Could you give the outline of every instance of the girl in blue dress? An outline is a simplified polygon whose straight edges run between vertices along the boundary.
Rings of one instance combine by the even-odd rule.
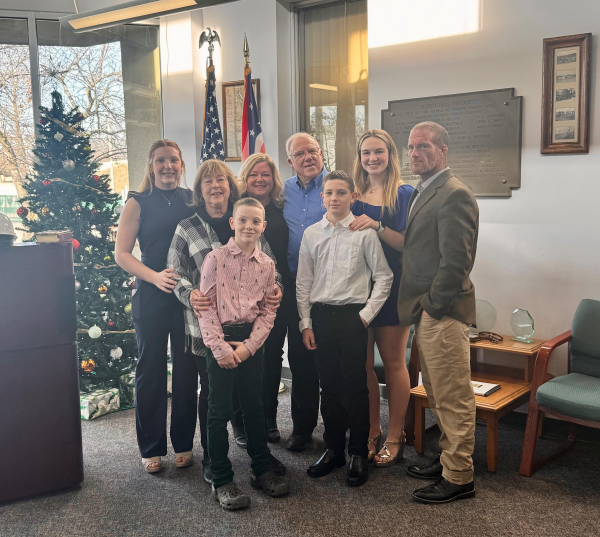
[[[411,327],[400,326],[397,311],[398,292],[402,270],[401,262],[408,211],[408,203],[413,191],[413,187],[402,183],[398,151],[390,135],[383,130],[375,129],[364,133],[357,143],[357,155],[354,165],[354,178],[359,198],[351,209],[356,218],[349,227],[356,231],[372,228],[378,232],[388,264],[395,275],[389,298],[369,327],[369,339],[367,365],[370,411],[369,460],[379,467],[391,466],[402,458],[405,439],[403,427],[410,394],[410,383],[405,361],[405,351]],[[389,407],[389,424],[386,440],[382,447],[382,432],[380,424],[380,402],[379,385],[374,369],[374,347],[376,343],[384,365]]]

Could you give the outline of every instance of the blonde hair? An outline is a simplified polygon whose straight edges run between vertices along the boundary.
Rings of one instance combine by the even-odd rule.
[[[257,208],[261,210],[263,217],[263,221],[265,218],[265,210],[263,205],[257,199],[250,197],[245,197],[247,198],[242,198],[235,202],[233,206],[233,216],[235,216],[237,209],[242,206],[248,206]]]
[[[152,194],[153,187],[155,186],[155,180],[153,166],[154,153],[158,148],[165,147],[171,147],[177,149],[182,165],[182,174],[184,177],[184,184],[185,182],[185,175],[186,171],[185,164],[182,157],[182,153],[177,143],[167,139],[162,139],[154,142],[151,146],[149,150],[146,166],[144,177],[140,186],[139,194]],[[180,186],[181,176],[180,176],[176,185]]]
[[[261,153],[254,153],[248,157],[242,166],[238,176],[238,182],[240,194],[242,196],[247,195],[247,180],[254,167],[259,163],[264,162],[270,167],[273,179],[273,187],[269,196],[271,200],[276,206],[280,207],[284,204],[281,195],[283,184],[276,166],[273,160],[269,155]]]
[[[361,164],[361,146],[366,139],[372,137],[376,137],[384,142],[388,150],[388,158],[387,177],[383,187],[382,217],[385,207],[391,212],[395,212],[398,195],[398,187],[403,184],[401,177],[400,162],[397,148],[392,138],[386,131],[378,129],[374,129],[366,132],[359,138],[357,145],[357,153],[354,164],[354,179],[359,197],[359,199],[365,194],[370,187],[370,182],[368,178],[368,173]]]
[[[194,181],[192,205],[197,207],[205,203],[201,190],[201,182],[205,175],[210,174],[218,173],[225,175],[229,185],[230,193],[228,201],[234,203],[239,199],[239,194],[238,187],[231,169],[222,161],[215,159],[208,159],[201,164],[197,170]]]

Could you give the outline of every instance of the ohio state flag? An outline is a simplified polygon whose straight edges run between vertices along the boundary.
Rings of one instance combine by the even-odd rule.
[[[248,65],[244,70],[245,79],[244,80],[244,97],[242,127],[242,162],[246,160],[250,155],[258,152],[265,153],[265,145],[258,115],[258,110],[251,80],[251,69]]]

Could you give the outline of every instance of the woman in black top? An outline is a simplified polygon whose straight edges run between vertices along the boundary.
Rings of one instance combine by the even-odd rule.
[[[136,370],[136,426],[138,442],[144,467],[149,474],[162,470],[161,457],[167,454],[166,422],[167,418],[167,347],[170,338],[173,367],[173,388],[170,437],[176,455],[175,466],[184,467],[192,463],[192,444],[195,431],[195,409],[190,410],[180,387],[181,381],[190,375],[197,375],[195,365],[185,354],[185,330],[183,309],[173,292],[178,276],[174,270],[166,268],[168,250],[178,223],[194,213],[189,205],[192,195],[190,190],[179,187],[181,175],[186,169],[177,143],[167,140],[159,140],[151,145],[145,176],[139,192],[131,192],[120,219],[115,250],[115,261],[124,269],[136,277],[132,306],[132,312],[138,346],[139,358]],[[131,254],[137,239],[142,255],[141,262]]]
[[[276,258],[278,270],[282,277],[284,289],[282,302],[286,300],[286,289],[289,289],[290,274],[287,262],[287,253],[289,237],[289,230],[283,215],[283,201],[280,197],[282,189],[282,181],[272,158],[268,154],[256,153],[246,159],[238,176],[238,180],[242,197],[249,196],[261,202],[265,208],[265,217],[267,224],[264,235]],[[284,318],[285,306],[283,304],[278,310],[274,326],[264,346],[263,402],[267,432],[268,442],[278,442],[280,438],[277,421],[278,394],[281,377],[283,349],[287,328],[287,324]]]

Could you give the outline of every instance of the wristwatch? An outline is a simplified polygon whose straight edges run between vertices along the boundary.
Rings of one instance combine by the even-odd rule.
[[[383,222],[379,221],[379,226],[376,231],[378,233],[376,234],[380,234],[385,230],[385,226],[381,223]]]

